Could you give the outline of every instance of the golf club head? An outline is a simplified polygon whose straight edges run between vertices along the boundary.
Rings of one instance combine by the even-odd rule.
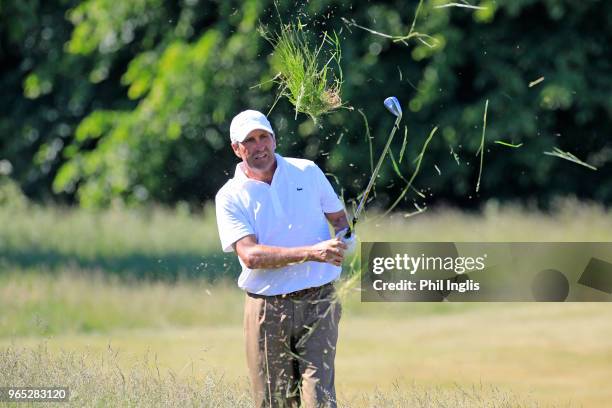
[[[385,107],[395,116],[398,117],[402,116],[402,109],[400,104],[397,98],[393,96],[392,96],[385,98],[384,103]]]

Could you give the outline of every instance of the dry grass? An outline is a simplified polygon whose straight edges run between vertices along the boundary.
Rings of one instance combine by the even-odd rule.
[[[612,395],[606,384],[611,374],[612,349],[608,340],[612,334],[609,303],[540,304],[420,303],[359,303],[359,292],[353,291],[345,298],[337,360],[337,389],[343,406],[373,407],[386,406],[534,406],[536,401],[542,406],[572,406],[570,402],[591,407],[604,406]],[[22,365],[21,377],[0,373],[0,386],[14,379],[32,378],[19,384],[30,384],[42,375],[52,375],[87,396],[91,391],[61,368],[82,361],[99,365],[81,371],[101,385],[98,396],[114,390],[120,371],[129,378],[126,390],[137,395],[126,399],[124,405],[137,400],[139,395],[148,394],[159,369],[164,386],[172,387],[173,375],[191,387],[202,387],[205,381],[218,381],[220,377],[241,393],[247,392],[237,386],[245,383],[246,372],[241,323],[242,293],[237,288],[209,289],[220,296],[202,304],[196,288],[192,291],[182,284],[160,283],[156,286],[128,287],[118,290],[111,284],[83,279],[71,290],[68,280],[59,280],[57,284],[75,300],[74,306],[64,310],[65,321],[72,320],[79,304],[83,304],[82,322],[88,323],[90,307],[98,311],[97,318],[109,320],[97,330],[84,330],[59,321],[66,328],[49,337],[33,334],[25,336],[0,336],[0,350],[11,348],[18,353],[0,366],[14,366],[16,357]],[[137,327],[128,326],[119,318],[103,313],[109,303],[122,306],[127,319],[141,319]],[[11,293],[26,296],[31,291],[40,292],[40,286],[13,285]],[[163,396],[184,403],[185,386],[174,393],[169,391]],[[199,319],[180,322],[183,312],[204,315]],[[45,343],[46,357],[35,357],[41,342]],[[150,396],[142,395],[143,406],[151,404]],[[57,296],[58,291],[50,290],[47,297]],[[235,400],[230,398],[225,406],[232,406]],[[151,306],[150,312],[137,305]],[[41,308],[41,319],[45,318],[45,309]],[[164,318],[154,317],[163,310]],[[160,399],[167,406],[173,401]],[[104,372],[105,367],[115,371]]]
[[[117,210],[97,212],[35,208],[0,208],[0,377],[0,385],[67,384],[77,393],[72,406],[249,406],[241,326],[243,294],[233,284],[238,271],[229,267],[228,280],[212,285],[208,279],[133,280],[109,276],[128,261],[106,262],[132,256],[134,252],[148,255],[145,259],[180,265],[197,268],[219,250],[213,217],[160,209],[145,213]],[[540,405],[606,407],[612,397],[609,387],[612,363],[610,305],[605,303],[550,304],[384,304],[361,304],[357,290],[347,289],[337,359],[337,388],[342,407],[412,406],[533,406],[537,400]],[[550,214],[491,203],[479,214],[468,214],[452,209],[440,209],[407,219],[400,214],[376,222],[374,216],[358,225],[358,236],[366,240],[429,241],[564,241],[612,241],[612,218],[610,211],[596,205],[564,201]],[[48,256],[39,257],[41,247]]]
[[[3,384],[14,386],[58,385],[69,387],[70,397],[70,406],[81,407],[117,407],[121,406],[162,407],[251,407],[252,403],[248,394],[247,383],[232,383],[220,375],[208,374],[195,374],[191,377],[178,376],[170,371],[162,374],[153,356],[146,356],[129,369],[121,368],[118,363],[116,354],[110,347],[105,354],[94,354],[67,352],[53,354],[43,345],[34,349],[27,349],[10,347],[0,350],[0,376]],[[41,404],[37,403],[32,406],[56,406],[57,403]]]
[[[246,407],[252,406],[246,379],[231,381],[221,374],[192,369],[189,376],[159,367],[156,355],[145,354],[128,369],[118,359],[118,352],[109,347],[103,353],[79,352],[50,352],[44,343],[35,348],[11,347],[0,349],[0,385],[23,386],[60,384],[69,388],[70,395],[69,406],[82,407],[130,406],[137,407]],[[539,405],[528,399],[522,399],[510,392],[494,387],[480,384],[465,388],[457,384],[452,388],[412,386],[403,386],[396,382],[392,391],[377,391],[348,398],[339,398],[339,407],[481,407],[534,407]],[[55,406],[57,403],[36,403],[31,406]]]

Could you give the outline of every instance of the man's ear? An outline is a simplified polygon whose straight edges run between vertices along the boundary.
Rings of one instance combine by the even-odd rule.
[[[242,158],[239,153],[239,143],[232,143],[231,146],[235,154],[238,158]]]

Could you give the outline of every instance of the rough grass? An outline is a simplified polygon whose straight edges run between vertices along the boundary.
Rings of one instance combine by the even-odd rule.
[[[580,202],[573,200],[558,200],[550,213],[544,213],[534,209],[510,205],[501,205],[493,200],[484,206],[482,212],[468,213],[451,208],[438,208],[406,219],[403,213],[397,212],[389,217],[382,218],[374,213],[367,219],[362,219],[358,229],[359,238],[368,241],[418,242],[572,242],[605,242],[612,241],[612,211],[597,204]]]
[[[0,274],[0,336],[53,335],[72,333],[108,332],[117,329],[187,327],[206,325],[216,326],[239,320],[242,310],[242,296],[233,282],[224,281],[213,284],[204,279],[180,280],[175,282],[155,281],[125,282],[114,276],[106,276],[99,272],[93,273],[74,269],[52,274],[43,269],[30,269]]]
[[[117,358],[117,352],[110,347],[103,353],[71,352],[50,353],[44,343],[38,347],[29,349],[14,347],[0,349],[0,385],[23,386],[58,384],[69,388],[70,396],[68,405],[78,407],[132,406],[137,407],[248,407],[252,406],[246,379],[232,381],[219,374],[193,371],[189,377],[159,367],[155,356],[144,355],[128,369],[122,368]],[[510,392],[482,384],[464,388],[457,384],[452,388],[405,386],[395,384],[393,392],[377,391],[371,394],[339,399],[339,407],[466,407],[537,407],[535,402],[518,397]],[[57,403],[19,404],[30,406],[56,406]]]
[[[63,271],[67,269],[95,270],[130,278],[148,278],[172,280],[182,277],[233,278],[237,263],[234,255],[221,254],[213,208],[208,207],[203,213],[191,214],[181,207],[171,210],[157,207],[133,210],[115,208],[101,211],[78,210],[65,208],[51,208],[32,205],[19,208],[0,207],[0,270],[10,270],[9,266],[27,269],[43,268],[51,272]]]
[[[107,272],[117,269],[130,269],[130,257],[134,264],[144,263],[147,268],[161,263],[158,269],[167,269],[168,274],[176,273],[176,269],[183,269],[193,274],[202,271],[212,272],[216,265],[215,256],[221,256],[214,211],[209,207],[202,213],[193,214],[181,209],[173,210],[158,208],[139,210],[113,209],[101,211],[93,211],[33,206],[14,208],[0,206],[0,261],[9,264],[46,266],[76,264],[84,269],[97,267]],[[595,204],[565,200],[559,201],[551,213],[543,213],[536,210],[491,202],[484,206],[482,213],[467,213],[451,208],[432,210],[406,219],[400,211],[382,219],[379,214],[369,212],[357,226],[358,236],[365,241],[522,241],[612,241],[612,211]],[[235,257],[231,255],[221,258],[227,262],[233,261]]]
[[[390,402],[384,406],[420,406],[396,402],[412,397],[417,388],[439,398],[456,392],[455,399],[475,387],[484,406],[499,406],[503,393],[516,401],[537,401],[542,406],[572,406],[605,407],[612,395],[608,385],[612,363],[610,305],[603,303],[575,303],[571,304],[498,304],[440,314],[414,312],[411,304],[402,304],[402,314],[390,315],[375,307],[377,314],[355,315],[350,308],[345,309],[340,328],[340,340],[337,359],[337,385],[339,398],[349,406],[380,406],[373,397],[377,394]],[[108,358],[109,345],[113,352],[115,366],[125,374],[143,366],[143,360],[150,362],[164,376],[171,372],[178,377],[201,382],[210,375],[217,379],[221,373],[230,385],[243,383],[246,375],[240,316],[235,316],[224,326],[212,326],[114,330],[106,333],[68,333],[51,337],[44,341],[51,357],[63,360],[69,354],[90,356],[86,360],[93,361]],[[25,348],[28,353],[37,350],[42,340],[40,336],[0,338],[0,350],[10,347]],[[42,367],[25,361],[30,370],[46,370],[46,362]],[[496,387],[500,392],[497,396],[492,392]],[[431,406],[442,406],[428,400]],[[516,402],[508,406],[522,406]]]
[[[145,356],[128,369],[119,367],[116,353],[111,347],[103,354],[74,353],[70,352],[50,353],[44,344],[34,349],[11,347],[0,349],[0,376],[2,385],[24,386],[60,384],[69,388],[70,400],[68,405],[78,407],[117,407],[121,406],[162,407],[251,407],[252,403],[248,394],[247,383],[233,383],[221,375],[207,374],[180,377],[171,371],[162,373],[153,356]],[[57,403],[37,403],[30,406],[57,406]]]
[[[73,406],[249,406],[241,329],[243,295],[235,286],[238,269],[226,256],[221,263],[213,213],[193,214],[179,210],[154,209],[142,212],[115,209],[101,212],[21,206],[0,209],[0,385],[30,385],[50,380],[71,386],[79,399],[73,400]],[[558,405],[606,406],[612,396],[608,388],[612,363],[610,305],[605,303],[551,304],[362,304],[354,286],[343,299],[344,310],[337,360],[337,385],[341,406],[531,406],[537,402]],[[377,220],[373,213],[358,226],[358,236],[368,240],[427,241],[556,241],[612,241],[612,218],[609,210],[590,204],[563,202],[550,214],[490,203],[481,214],[468,214],[450,209],[431,211],[408,219],[397,213],[389,220]]]
[[[0,335],[46,335],[71,332],[95,332],[121,328],[215,325],[222,323],[227,316],[241,316],[242,297],[235,289],[238,267],[234,254],[220,255],[214,215],[211,211],[200,214],[157,208],[145,211],[111,210],[97,212],[29,206],[21,209],[0,207],[0,311]],[[481,214],[468,214],[452,209],[432,211],[406,219],[399,212],[389,219],[376,220],[375,215],[358,224],[358,235],[362,240],[429,241],[519,241],[528,239],[534,241],[612,241],[612,214],[601,206],[567,201],[559,204],[554,213],[544,214],[515,207],[502,207],[491,202]],[[356,285],[342,285],[348,294],[344,298],[347,308],[357,315],[402,315],[403,306],[391,304],[360,304]],[[479,306],[470,303],[449,305],[433,304],[416,304],[411,306],[411,314],[459,313]]]
[[[158,256],[169,253],[187,254],[195,252],[205,254],[219,251],[214,208],[208,206],[203,213],[191,214],[187,209],[180,206],[173,210],[160,207],[154,207],[138,209],[113,208],[99,211],[80,209],[30,205],[23,208],[12,208],[0,207],[0,240],[2,249],[18,249],[39,248],[84,257],[93,257],[102,254],[115,256],[137,252],[152,254]]]

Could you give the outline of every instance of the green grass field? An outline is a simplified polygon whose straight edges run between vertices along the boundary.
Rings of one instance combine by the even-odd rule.
[[[51,382],[72,387],[74,406],[158,405],[193,406],[250,406],[241,329],[243,294],[234,286],[238,271],[234,258],[221,254],[212,212],[194,215],[184,211],[157,209],[145,211],[112,210],[99,212],[32,207],[25,209],[0,209],[0,385],[43,385]],[[612,376],[612,307],[606,303],[530,304],[497,303],[361,304],[356,286],[346,290],[337,359],[337,389],[342,406],[439,406],[460,407],[483,406],[608,406],[612,396],[608,381]],[[405,218],[400,213],[382,223],[372,215],[357,231],[366,240],[429,241],[536,241],[612,241],[612,217],[609,211],[593,205],[564,203],[552,216],[510,207],[487,206],[481,215],[470,215],[448,209]]]

